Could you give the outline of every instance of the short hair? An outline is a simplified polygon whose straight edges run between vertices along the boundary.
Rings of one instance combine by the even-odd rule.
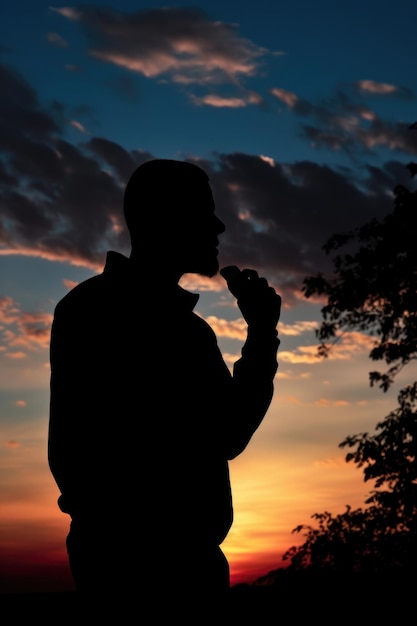
[[[128,181],[125,189],[123,207],[125,220],[131,235],[138,227],[140,223],[147,227],[153,224],[160,224],[161,219],[175,218],[175,208],[181,209],[181,199],[201,192],[202,186],[208,186],[209,178],[206,172],[194,163],[170,159],[154,159],[144,163],[135,170]]]

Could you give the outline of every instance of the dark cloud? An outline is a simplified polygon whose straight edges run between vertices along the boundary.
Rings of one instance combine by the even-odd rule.
[[[300,134],[316,147],[345,152],[355,159],[358,154],[371,157],[375,148],[385,148],[391,151],[413,155],[417,155],[417,134],[410,131],[410,123],[383,121],[368,104],[369,96],[388,97],[412,97],[412,93],[404,88],[372,81],[358,81],[354,84],[341,86],[332,97],[321,100],[318,104],[307,101],[294,93],[281,88],[275,88],[271,90],[272,95],[280,101],[285,103],[295,114],[303,118],[309,118],[310,123],[300,123]]]
[[[57,33],[48,33],[46,37],[47,41],[51,44],[55,46],[63,48],[67,48],[68,46],[68,42],[61,36]]]
[[[120,210],[122,188],[128,177],[127,171],[123,180],[118,177],[116,160],[114,172],[103,166],[102,159],[86,146],[75,146],[64,140],[62,128],[56,118],[62,113],[62,108],[56,102],[47,110],[41,107],[35,92],[22,76],[7,67],[0,67],[0,81],[2,97],[0,101],[0,224],[2,244],[12,248],[33,250],[63,259],[83,260],[87,263],[94,263],[112,237],[112,213]],[[131,172],[135,163],[133,155],[131,162]],[[128,238],[124,235],[125,244]]]
[[[330,264],[322,249],[322,245],[328,237],[336,232],[347,231],[375,217],[380,217],[392,209],[392,199],[386,195],[386,178],[374,194],[369,193],[371,176],[373,192],[377,186],[377,178],[367,171],[363,181],[357,181],[353,172],[348,170],[343,174],[329,167],[306,161],[272,166],[260,157],[241,154],[221,155],[216,171],[212,175],[215,188],[218,192],[218,208],[228,228],[222,239],[224,246],[222,254],[225,262],[257,268],[275,278],[277,285],[285,283],[292,289],[298,290],[305,275],[330,268]]]
[[[47,110],[41,107],[34,91],[21,76],[3,68],[1,111],[2,133],[6,140],[0,144],[0,246],[6,249],[100,267],[109,248],[128,251],[128,239],[122,216],[123,189],[130,175],[138,164],[155,157],[148,152],[139,150],[128,151],[122,146],[103,137],[94,137],[82,144],[74,145],[66,140],[53,115],[61,110],[58,105]],[[405,181],[409,174],[405,166],[391,159],[384,167],[366,166],[360,174],[350,168],[338,169],[308,161],[274,164],[272,160],[255,154],[221,154],[209,161],[198,161],[210,176],[219,214],[228,229],[221,239],[221,263],[255,268],[269,276],[288,296],[300,288],[304,277],[330,266],[321,247],[330,235],[359,226],[374,217],[381,217],[393,208],[392,196],[388,193],[399,182]],[[17,93],[22,96],[16,111]]]
[[[371,155],[373,150],[378,147],[411,155],[417,155],[417,133],[410,132],[409,124],[401,123],[390,123],[377,118],[368,123],[366,127],[355,124],[350,127],[344,126],[342,121],[333,119],[329,124],[329,130],[322,127],[309,125],[302,125],[302,134],[317,147],[329,148],[333,150],[343,150],[355,157],[359,151]]]
[[[123,100],[128,102],[132,104],[137,104],[139,99],[139,91],[137,86],[134,80],[129,76],[120,76],[116,75],[104,81],[104,82],[113,93],[117,96]]]
[[[368,175],[364,181],[364,188],[370,192],[370,193],[379,195],[385,191],[389,195],[397,185],[402,185],[408,188],[412,182],[410,179],[410,173],[403,163],[396,161],[387,161],[383,167],[377,167],[370,165],[366,165],[366,172]]]
[[[0,64],[0,84],[1,88],[0,109],[0,145],[4,150],[16,140],[24,136],[38,139],[46,135],[59,131],[59,127],[52,115],[42,109],[38,101],[35,90],[28,84],[24,77],[12,68]]]

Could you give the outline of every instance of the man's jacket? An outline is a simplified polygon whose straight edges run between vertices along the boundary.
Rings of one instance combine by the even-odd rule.
[[[157,286],[145,288],[131,261],[118,253],[109,252],[103,273],[87,280],[70,291],[56,306],[51,336],[51,384],[49,440],[48,450],[50,467],[60,491],[59,506],[75,520],[96,520],[110,528],[123,525],[123,519],[134,519],[145,541],[156,541],[162,536],[188,541],[195,537],[198,541],[219,545],[227,535],[233,518],[228,462],[243,451],[262,420],[271,402],[278,341],[274,335],[251,337],[250,333],[232,373],[225,364],[212,328],[193,310],[199,297],[177,286],[161,294]]]

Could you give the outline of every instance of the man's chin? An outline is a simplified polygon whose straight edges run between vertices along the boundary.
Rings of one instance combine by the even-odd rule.
[[[201,267],[197,273],[202,276],[210,278],[213,278],[219,271],[219,264],[216,257],[212,262],[211,262],[201,266]]]

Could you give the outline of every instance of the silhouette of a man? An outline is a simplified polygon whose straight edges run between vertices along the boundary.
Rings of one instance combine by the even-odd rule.
[[[213,278],[219,270],[217,256],[218,236],[226,229],[217,214],[207,174],[193,163],[159,159],[144,163],[132,175],[125,190],[124,213],[131,240],[130,258],[110,250],[102,273],[77,285],[56,306],[51,336],[51,385],[48,457],[51,471],[61,494],[57,504],[71,519],[67,543],[70,568],[78,591],[105,604],[110,598],[135,597],[135,602],[146,602],[148,590],[160,588],[181,606],[191,598],[200,599],[200,611],[229,589],[229,565],[220,547],[232,524],[233,514],[228,462],[242,452],[264,417],[272,399],[278,345],[277,330],[281,300],[272,287],[254,271],[225,268],[223,274],[248,326],[247,339],[231,374],[222,357],[212,328],[193,310],[199,297],[177,285],[186,272]]]

